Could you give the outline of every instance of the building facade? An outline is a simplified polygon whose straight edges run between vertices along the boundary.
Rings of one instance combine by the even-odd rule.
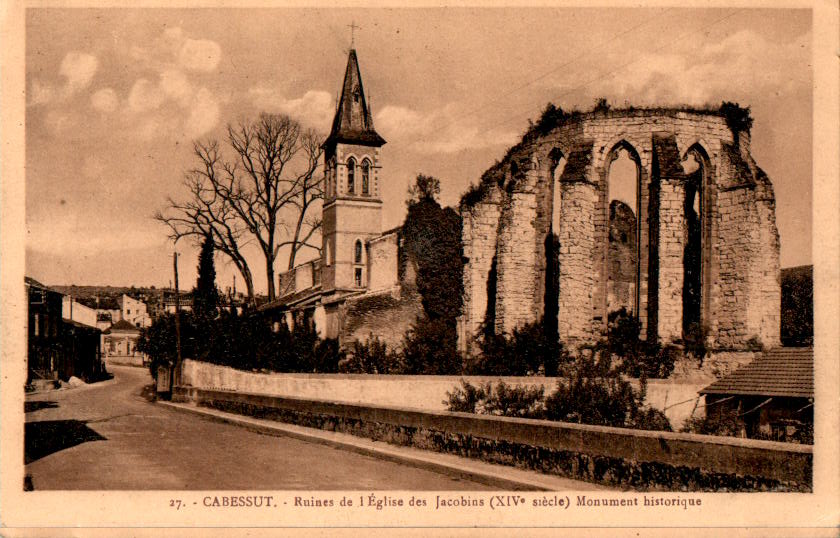
[[[381,184],[383,179],[380,149],[386,142],[375,130],[371,111],[365,95],[356,50],[350,50],[338,104],[330,133],[324,143],[324,199],[322,213],[322,246],[320,258],[299,265],[278,277],[278,299],[260,308],[291,324],[295,317],[302,317],[313,323],[322,338],[338,338],[344,346],[355,340],[363,340],[373,334],[392,346],[398,345],[405,331],[415,320],[422,308],[414,286],[414,264],[401,255],[402,240],[399,228],[383,232],[381,228],[383,206]]]

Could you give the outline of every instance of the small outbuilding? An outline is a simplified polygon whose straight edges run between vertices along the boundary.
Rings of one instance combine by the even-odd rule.
[[[813,442],[814,392],[814,361],[813,348],[782,348],[769,350],[750,363],[699,391],[706,399],[707,416],[730,414],[736,415],[744,424],[744,434],[748,437],[797,442]]]

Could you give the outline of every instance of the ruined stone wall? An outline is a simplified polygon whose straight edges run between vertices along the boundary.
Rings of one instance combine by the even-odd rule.
[[[465,307],[462,319],[462,349],[468,348],[486,314],[487,287],[494,255],[496,259],[495,331],[509,333],[516,327],[539,318],[544,311],[545,237],[549,234],[554,187],[551,169],[560,155],[568,160],[560,180],[560,250],[558,331],[565,342],[590,343],[606,330],[609,290],[609,166],[619,148],[627,149],[638,166],[638,268],[636,311],[643,326],[642,335],[663,342],[678,342],[683,336],[683,260],[687,240],[685,174],[682,164],[689,149],[703,156],[701,278],[700,317],[711,347],[741,349],[754,337],[767,346],[778,343],[779,322],[778,243],[772,185],[749,155],[749,134],[735,135],[719,112],[703,110],[634,110],[595,111],[567,117],[551,130],[529,138],[511,150],[502,163],[494,168],[493,182],[502,177],[499,188],[483,188],[480,198],[462,206],[465,223],[463,235],[465,258]],[[475,225],[479,213],[486,217],[480,228]],[[491,234],[498,213],[498,231]]]
[[[483,201],[462,211],[462,236],[464,267],[463,277],[464,287],[464,302],[459,320],[459,343],[461,352],[470,353],[474,352],[472,337],[478,334],[487,317],[488,303],[488,282],[496,257],[497,237],[500,215],[500,205],[502,194],[498,189],[492,189]],[[495,309],[495,285],[492,290],[493,296],[493,309]]]

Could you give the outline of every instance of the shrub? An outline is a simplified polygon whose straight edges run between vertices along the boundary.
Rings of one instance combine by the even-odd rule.
[[[672,373],[676,360],[679,355],[679,349],[670,345],[664,347],[656,343],[648,342],[640,339],[641,322],[624,308],[609,314],[608,321],[608,338],[607,347],[611,355],[616,356],[621,360],[621,371],[633,377],[666,378]]]
[[[746,424],[738,415],[737,409],[709,409],[707,406],[707,416],[703,417],[692,417],[686,421],[681,429],[681,432],[723,436],[741,437],[745,435],[746,429]]]
[[[423,316],[418,319],[413,326],[406,334],[403,341],[403,353],[404,373],[409,374],[444,375],[456,375],[461,373],[463,369],[461,357],[456,348],[457,335],[454,324],[444,319],[433,319]]]
[[[545,391],[543,386],[529,387],[510,386],[500,381],[489,395],[484,405],[487,414],[525,418],[544,418],[545,414],[544,402],[545,396]]]
[[[600,354],[594,353],[582,359],[575,366],[566,366],[566,378],[558,382],[557,389],[546,398],[544,387],[512,387],[500,381],[495,387],[490,383],[474,386],[462,379],[460,387],[455,387],[444,402],[450,411],[466,412],[526,418],[532,418],[649,430],[672,431],[671,424],[662,411],[642,406],[645,396],[645,383],[638,392],[620,376],[619,371],[611,367],[605,352]]]
[[[338,369],[343,373],[391,374],[403,372],[403,366],[399,354],[388,350],[386,344],[371,334],[364,343],[357,341],[353,343],[353,347],[349,357],[343,360]]]
[[[447,391],[447,399],[443,403],[447,405],[447,410],[455,412],[461,412],[476,413],[479,402],[485,402],[492,389],[489,383],[483,386],[474,386],[468,382],[462,379],[460,388],[456,386],[451,392]]]
[[[525,418],[544,418],[545,414],[544,402],[545,394],[543,387],[520,387],[508,385],[501,381],[495,387],[489,382],[483,385],[474,386],[465,380],[461,380],[461,387],[454,388],[452,392],[447,392],[447,398],[444,402],[450,411],[475,413]]]
[[[637,412],[631,419],[630,423],[625,426],[641,430],[668,431],[673,431],[670,421],[662,411],[652,408],[646,408]]]
[[[719,111],[724,117],[728,126],[736,136],[741,132],[749,133],[751,129],[753,122],[751,115],[750,107],[742,107],[737,103],[723,101],[720,107]]]
[[[568,370],[566,379],[558,382],[557,390],[546,399],[546,415],[548,419],[561,421],[620,427],[631,423],[630,419],[636,415],[641,405],[642,400],[627,381],[621,378],[618,371],[608,366],[609,360],[604,354],[595,353],[581,359],[575,367]]]
[[[482,331],[482,336],[479,342],[481,353],[476,362],[469,367],[470,373],[478,375],[509,375],[516,376],[544,374],[549,375],[556,375],[558,365],[570,360],[557,336],[548,336],[542,321],[538,321],[516,328],[511,336],[497,335],[488,330]]]

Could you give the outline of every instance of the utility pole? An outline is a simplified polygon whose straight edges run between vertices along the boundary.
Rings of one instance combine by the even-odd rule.
[[[170,380],[170,395],[175,384],[175,377],[178,376],[178,382],[180,382],[180,371],[182,358],[181,353],[180,315],[180,303],[178,277],[178,253],[174,251],[173,256],[174,277],[175,295],[175,321],[176,343],[176,362]]]

